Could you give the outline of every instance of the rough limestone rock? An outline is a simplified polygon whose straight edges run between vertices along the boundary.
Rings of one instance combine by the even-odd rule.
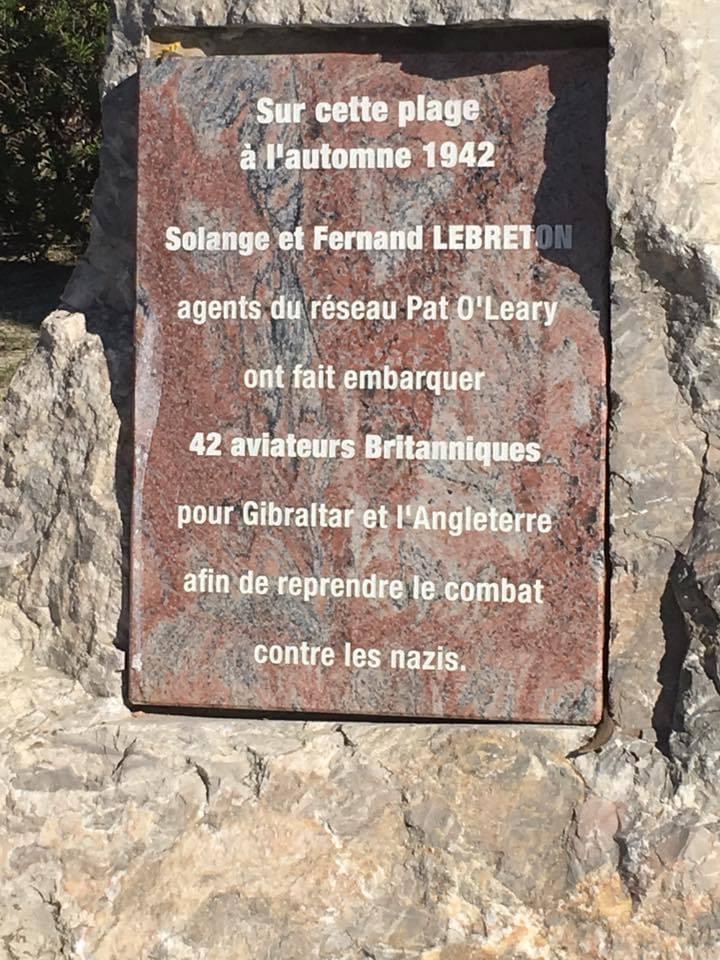
[[[114,646],[121,611],[122,579],[117,575],[121,565],[121,517],[115,490],[116,453],[119,422],[111,400],[107,364],[99,336],[88,334],[83,314],[57,311],[44,320],[37,350],[14,377],[8,394],[0,493],[0,523],[3,535],[0,550],[0,630],[7,650],[0,672],[14,670],[24,649],[31,649],[37,658],[81,679],[89,690],[105,693],[114,676],[116,687],[123,660]]]
[[[574,960],[586,957],[655,960],[710,960],[720,957],[720,394],[718,323],[719,18],[717,5],[700,0],[368,0],[115,0],[105,83],[105,144],[89,253],[65,292],[66,311],[48,317],[39,347],[14,379],[3,418],[0,571],[2,586],[0,692],[2,824],[0,831],[0,956],[5,960],[107,960],[127,956],[157,960],[486,960]],[[608,22],[610,34],[608,185],[613,224],[612,293],[612,494],[609,699],[617,730],[599,752],[565,759],[587,734],[579,728],[293,722],[131,714],[122,701],[119,669],[125,638],[132,317],[135,63],[151,39],[208,52],[213,43],[244,44],[253,25],[514,23],[537,20]],[[291,43],[289,33],[259,33],[252,42]]]

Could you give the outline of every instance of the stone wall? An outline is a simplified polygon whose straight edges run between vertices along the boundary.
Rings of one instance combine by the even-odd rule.
[[[581,957],[705,960],[720,956],[720,666],[720,501],[718,291],[720,20],[705,0],[491,0],[360,2],[356,0],[115,0],[105,81],[105,141],[90,248],[65,293],[65,308],[46,320],[40,345],[14,378],[4,412],[0,525],[2,750],[0,776],[4,814],[0,837],[0,958],[110,960],[125,954],[153,960],[310,960],[481,960],[574,960]],[[120,697],[125,637],[133,284],[135,67],[150,38],[200,45],[177,29],[224,27],[234,42],[246,42],[252,25],[507,24],[532,21],[603,21],[610,30],[608,177],[612,223],[611,636],[608,673],[614,736],[597,751],[565,759],[588,736],[582,729],[479,725],[293,722],[131,714]]]

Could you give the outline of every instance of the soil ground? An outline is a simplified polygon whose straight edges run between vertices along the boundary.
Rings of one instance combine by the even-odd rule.
[[[52,262],[0,261],[0,403],[4,398],[14,372],[36,344],[41,322],[58,305],[63,290],[73,269],[72,262]]]

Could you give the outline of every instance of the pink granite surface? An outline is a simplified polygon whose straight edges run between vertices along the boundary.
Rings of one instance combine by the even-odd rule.
[[[136,446],[132,547],[130,699],[143,704],[354,714],[582,723],[596,722],[601,708],[605,578],[606,339],[608,240],[603,169],[606,56],[602,50],[385,56],[332,54],[171,59],[142,65],[140,89]],[[341,252],[268,250],[245,258],[234,252],[169,252],[164,245],[166,227],[282,231],[324,223],[335,229],[405,228],[419,224],[573,224],[573,250],[459,251]],[[427,122],[319,126],[311,117],[295,127],[260,126],[254,112],[258,97],[306,101],[347,98],[356,92],[378,99],[479,98],[482,117],[454,128]],[[373,368],[485,371],[481,390],[435,396],[427,391],[251,389],[242,384],[245,369],[320,365],[343,370]],[[412,146],[418,158],[410,170],[368,171],[241,171],[243,145],[315,146],[324,139],[336,146],[381,143]],[[393,518],[398,504],[434,509],[549,513],[553,528],[546,534],[364,529],[362,511],[386,504]],[[538,443],[540,462],[494,463],[365,459],[366,435]],[[281,597],[272,586],[278,576],[353,578],[373,574],[411,584],[413,575],[432,581],[441,597],[432,601]],[[553,325],[516,319],[408,319],[403,308],[409,292],[431,300],[467,295],[559,303]],[[261,500],[296,506],[318,503],[355,509],[350,529],[243,526],[237,522],[244,502]],[[357,444],[353,459],[232,457],[232,437],[260,437],[265,431],[273,437],[346,438]],[[485,140],[498,144],[494,169],[425,169],[422,142]],[[543,583],[543,603],[453,602],[442,597],[446,583],[502,581]],[[326,297],[396,299],[401,308],[395,320],[311,320],[309,302]],[[262,302],[261,319],[209,320],[202,326],[177,318],[178,300],[246,298]],[[265,665],[262,648],[305,644],[334,650],[333,665]],[[178,504],[233,505],[231,524],[178,526]],[[206,568],[230,575],[231,593],[187,593],[183,577]],[[196,431],[220,433],[222,456],[201,458],[187,448]],[[281,294],[306,304],[298,319],[271,319],[268,305]],[[270,577],[269,595],[241,595],[237,579],[249,570]],[[380,666],[345,666],[346,645],[376,651]],[[392,651],[421,651],[431,670],[391,665]],[[439,649],[456,654],[458,669],[437,669]]]

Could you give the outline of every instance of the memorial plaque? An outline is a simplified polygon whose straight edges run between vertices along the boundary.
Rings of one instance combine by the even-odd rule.
[[[138,285],[134,500],[132,542],[130,697],[133,703],[333,714],[594,723],[601,712],[605,577],[606,350],[608,235],[604,172],[606,50],[588,48],[533,51],[245,56],[147,61],[140,70]]]

